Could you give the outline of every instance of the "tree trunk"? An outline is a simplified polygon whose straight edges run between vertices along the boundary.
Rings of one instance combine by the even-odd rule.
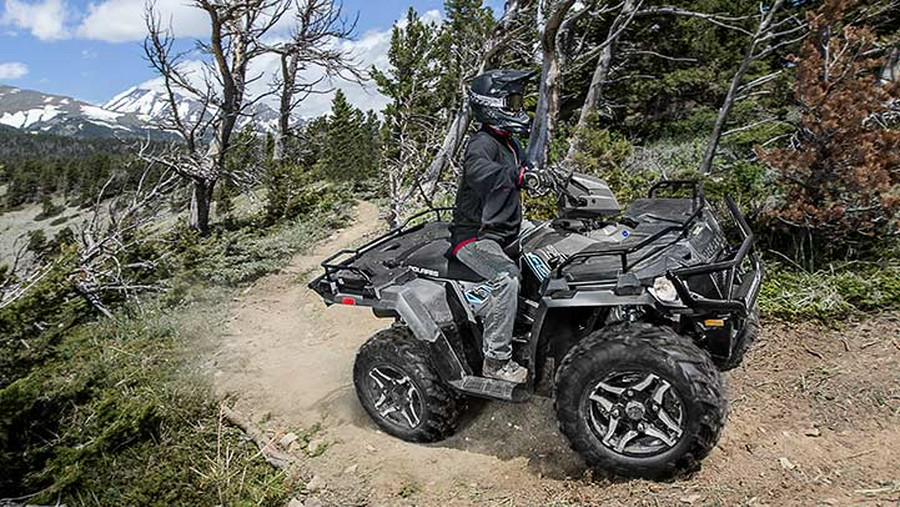
[[[526,153],[526,159],[536,166],[541,167],[545,165],[554,123],[558,110],[558,93],[559,61],[554,50],[552,54],[545,54],[542,66],[541,80],[534,120],[528,141]]]
[[[632,21],[641,1],[631,0],[625,0],[620,12],[610,27],[592,77],[584,103],[581,109],[576,129],[576,133],[585,128],[589,120],[598,110],[604,87],[608,80],[618,42],[627,25]],[[577,143],[572,141],[567,156],[568,161],[574,155]]]
[[[414,185],[406,190],[400,200],[404,203],[417,192],[421,191],[427,200],[433,193],[441,174],[458,152],[471,122],[471,112],[468,104],[465,100],[457,110],[448,132],[439,150],[427,168],[421,179],[422,183],[418,186]]]
[[[279,108],[278,129],[274,136],[273,161],[280,162],[284,156],[285,144],[290,132],[291,124],[291,117],[299,58],[295,55],[285,53],[280,55],[281,70],[282,76],[282,85],[279,96]]]
[[[189,223],[190,227],[204,236],[209,234],[209,218],[214,186],[214,182],[208,182],[201,180],[195,180],[193,183],[192,195],[190,207],[190,219]]]
[[[549,10],[542,35],[542,69],[538,100],[533,124],[526,152],[526,159],[536,166],[541,166],[545,165],[558,111],[560,66],[557,37],[559,29],[569,10],[574,5],[574,0],[563,0]]]
[[[732,80],[713,127],[699,171],[702,175],[711,173],[713,163],[722,135],[725,125],[736,101],[736,97],[744,76],[750,65],[754,61],[756,49],[759,43],[769,30],[776,13],[785,0],[777,0],[766,14],[760,21],[758,28],[751,41],[743,59]]]

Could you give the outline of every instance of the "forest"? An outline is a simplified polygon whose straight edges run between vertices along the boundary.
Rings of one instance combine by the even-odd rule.
[[[145,58],[167,88],[208,105],[198,118],[181,117],[176,106],[161,128],[179,137],[177,143],[80,140],[0,131],[0,214],[40,205],[42,221],[71,208],[86,218],[50,240],[36,233],[2,240],[16,245],[14,258],[0,260],[0,494],[33,502],[104,505],[275,505],[296,496],[304,486],[268,466],[236,428],[224,425],[218,402],[183,344],[202,335],[225,301],[350,222],[352,205],[361,200],[378,204],[386,227],[426,208],[452,203],[468,136],[477,129],[467,103],[467,84],[482,71],[501,68],[531,69],[536,75],[525,101],[534,125],[525,143],[528,159],[538,166],[573,167],[606,180],[624,206],[660,179],[700,179],[712,200],[731,194],[750,220],[768,271],[760,302],[765,322],[827,322],[900,309],[900,3],[889,0],[622,0],[506,0],[500,13],[478,0],[445,0],[440,21],[429,21],[413,9],[393,28],[386,68],[363,68],[338,42],[357,36],[353,14],[332,0],[253,0],[234,5],[197,0],[191,4],[209,14],[213,38],[200,40],[212,78],[199,84],[183,71],[171,31],[148,3]],[[282,65],[269,97],[280,106],[281,122],[273,133],[235,127],[256,101],[246,90],[248,60],[275,54]],[[293,112],[324,80],[362,82],[389,100],[383,111],[360,110],[337,88],[328,115],[299,122]],[[554,202],[525,195],[525,213],[534,219],[553,216]],[[295,25],[292,40],[268,41],[267,33],[281,16]],[[222,441],[242,463],[240,483],[221,461]],[[304,69],[319,68],[324,78],[307,78]],[[195,460],[213,463],[198,473]]]

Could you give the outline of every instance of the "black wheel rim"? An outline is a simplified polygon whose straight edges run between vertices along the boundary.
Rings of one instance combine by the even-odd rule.
[[[424,402],[420,391],[410,377],[401,370],[391,365],[381,364],[370,368],[367,375],[364,388],[365,393],[374,410],[382,420],[393,426],[407,430],[416,429],[422,422],[422,416],[424,412]]]
[[[684,406],[680,395],[670,382],[654,373],[643,371],[613,371],[584,391],[582,411],[587,426],[602,446],[614,453],[633,458],[647,458],[666,452],[677,445],[683,434]]]

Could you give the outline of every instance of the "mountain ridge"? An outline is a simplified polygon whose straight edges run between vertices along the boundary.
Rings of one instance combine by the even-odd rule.
[[[129,88],[118,94],[102,105],[91,104],[71,97],[0,84],[0,124],[23,131],[86,138],[121,137],[129,138],[146,137],[159,140],[176,138],[175,134],[163,130],[159,126],[169,114],[170,106],[164,90],[153,80]],[[250,108],[252,114],[239,122],[238,128],[243,128],[249,123],[253,124],[255,130],[262,133],[274,131],[277,127],[278,115],[274,109],[259,101]],[[189,121],[195,121],[205,109],[199,101],[176,93],[176,106],[183,117]]]

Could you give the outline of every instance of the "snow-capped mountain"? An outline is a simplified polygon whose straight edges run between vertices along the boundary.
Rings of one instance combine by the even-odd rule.
[[[73,98],[8,86],[0,85],[0,124],[29,132],[81,137],[151,137],[159,139],[173,139],[174,134],[161,131],[159,127],[168,114],[170,107],[163,87],[155,80],[131,88],[119,94],[102,106],[93,105]],[[238,128],[251,124],[257,132],[271,132],[277,128],[278,114],[273,108],[259,101],[251,107],[248,115],[239,121]],[[197,119],[204,108],[200,102],[181,95],[176,95],[177,106],[182,117],[190,121]]]
[[[38,132],[81,137],[134,136],[147,134],[147,126],[137,115],[109,110],[69,97],[47,94],[41,92],[0,85],[0,124],[31,132]]]
[[[157,125],[169,115],[171,107],[168,100],[167,93],[160,80],[156,79],[128,89],[109,100],[102,108],[121,114],[133,115],[149,125]],[[273,108],[261,102],[256,102],[250,109],[249,116],[241,119],[238,124],[238,128],[242,128],[251,121],[256,130],[262,132],[273,131],[277,126],[278,114]],[[203,111],[203,104],[195,99],[176,93],[175,99],[180,116],[190,123],[196,120]],[[211,107],[206,113],[212,113]]]

